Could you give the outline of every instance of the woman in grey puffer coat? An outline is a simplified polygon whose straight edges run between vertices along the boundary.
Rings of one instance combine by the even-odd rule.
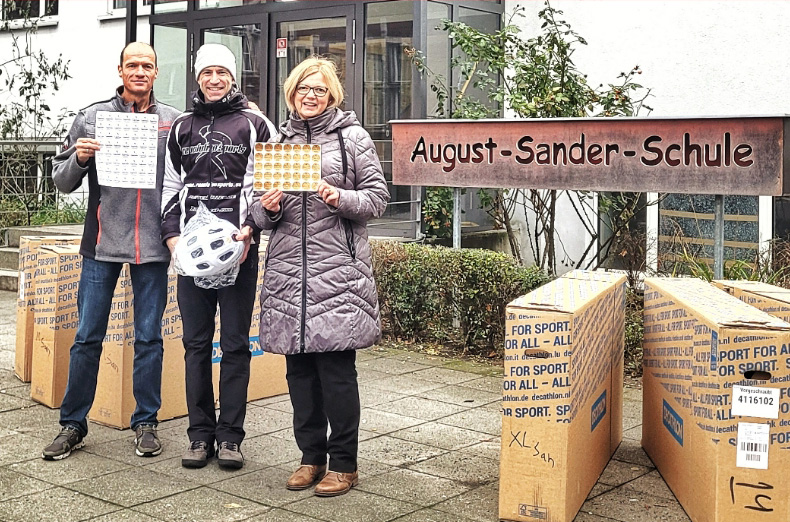
[[[261,228],[270,230],[261,298],[260,341],[263,350],[286,355],[288,384],[294,411],[294,434],[302,455],[301,465],[290,477],[285,487],[294,490],[307,489],[317,482],[315,493],[320,496],[341,495],[357,484],[357,453],[360,412],[354,350],[371,346],[380,339],[380,316],[366,227],[367,220],[382,215],[390,197],[372,139],[360,125],[354,113],[338,110],[344,94],[333,63],[313,56],[293,69],[283,87],[291,115],[274,141],[286,143],[316,143],[322,146],[322,179],[316,192],[283,192],[277,189],[267,191],[251,206],[254,219]],[[327,422],[332,434],[327,438]]]

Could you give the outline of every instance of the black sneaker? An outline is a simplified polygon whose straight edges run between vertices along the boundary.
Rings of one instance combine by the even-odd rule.
[[[75,426],[64,426],[51,444],[44,448],[42,454],[42,458],[46,460],[60,460],[69,456],[71,452],[84,446],[83,437]]]
[[[218,463],[220,467],[227,469],[238,469],[243,468],[244,460],[239,448],[239,445],[232,442],[224,441],[219,444],[218,457]]]
[[[136,455],[143,457],[152,457],[161,454],[162,450],[162,445],[157,435],[156,426],[145,424],[141,424],[135,430],[136,436],[134,440]]]
[[[206,466],[208,459],[214,456],[214,450],[213,443],[210,447],[205,441],[191,441],[189,447],[182,457],[182,466],[186,468],[201,468]]]

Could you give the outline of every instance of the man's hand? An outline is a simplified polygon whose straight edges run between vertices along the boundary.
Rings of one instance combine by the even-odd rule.
[[[267,210],[273,213],[279,212],[280,208],[280,202],[283,194],[282,190],[278,189],[271,189],[262,195],[260,200],[263,207]]]
[[[95,156],[96,151],[100,150],[100,145],[97,140],[90,138],[79,138],[75,145],[77,160],[80,167],[85,167],[90,159]]]
[[[250,246],[252,238],[252,229],[249,225],[245,225],[238,234],[235,235],[234,240],[239,241],[244,241],[244,250],[239,262],[241,265],[246,259]]]
[[[321,180],[317,189],[318,194],[324,201],[328,205],[335,207],[339,205],[340,189],[329,184],[325,180]]]
[[[171,237],[166,240],[166,244],[170,251],[172,257],[173,256],[175,255],[175,248],[177,243],[178,243],[180,236],[175,236]]]

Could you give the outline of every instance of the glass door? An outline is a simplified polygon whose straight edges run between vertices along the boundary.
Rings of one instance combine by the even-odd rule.
[[[328,9],[310,9],[309,16],[303,12],[281,13],[272,15],[273,40],[271,53],[276,65],[270,73],[272,77],[271,85],[277,86],[273,93],[270,89],[270,107],[274,107],[273,119],[277,125],[289,116],[283,93],[283,85],[290,71],[305,58],[316,55],[332,60],[337,66],[340,79],[344,86],[346,97],[341,109],[350,109],[354,107],[354,79],[355,61],[353,51],[353,6]]]
[[[212,19],[196,23],[196,29],[199,44],[195,46],[194,54],[202,43],[218,43],[226,46],[234,53],[236,60],[236,71],[233,71],[237,85],[250,101],[255,103],[265,112],[265,99],[264,91],[266,78],[262,71],[267,71],[266,48],[267,39],[264,31],[266,27],[266,15],[261,13],[260,17],[239,17]]]

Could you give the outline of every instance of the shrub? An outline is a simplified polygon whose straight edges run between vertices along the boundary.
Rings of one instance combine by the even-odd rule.
[[[470,249],[456,250],[444,247],[381,241],[373,243],[374,271],[377,283],[385,330],[394,337],[420,341],[450,342],[462,346],[465,352],[473,348],[496,349],[501,355],[504,335],[505,309],[507,303],[548,281],[549,277],[537,267],[522,267],[506,254],[486,250]]]

